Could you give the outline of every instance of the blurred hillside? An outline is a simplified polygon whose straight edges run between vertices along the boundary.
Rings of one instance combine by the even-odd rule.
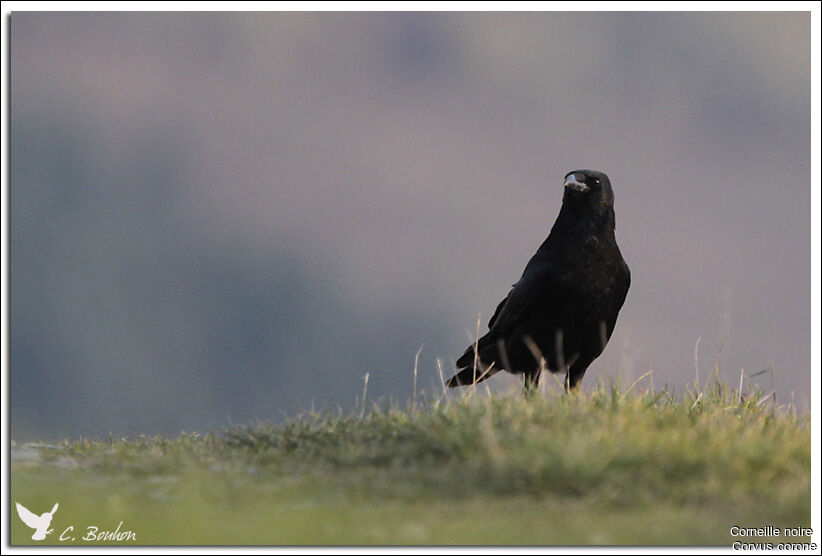
[[[481,311],[484,323],[548,231],[559,208],[565,171],[593,167],[609,173],[616,195],[617,236],[634,282],[609,347],[588,375],[637,377],[653,366],[655,380],[679,386],[694,378],[693,349],[698,336],[703,377],[716,363],[732,377],[774,366],[779,397],[786,401],[794,390],[800,410],[810,385],[810,208],[810,17],[802,14],[551,14],[345,14],[15,13],[11,16],[10,243],[11,436],[17,441],[107,434],[176,433],[292,413],[312,405],[350,407],[370,372],[369,396],[409,397],[414,354],[423,343],[419,384],[439,387],[435,358],[450,359],[461,353]]]

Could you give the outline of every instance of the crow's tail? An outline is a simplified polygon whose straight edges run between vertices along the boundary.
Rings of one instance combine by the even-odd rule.
[[[478,365],[475,369],[473,365],[461,370],[447,381],[446,385],[450,388],[454,388],[460,386],[477,384],[496,374],[500,369],[492,367],[491,368],[487,368],[483,371]]]

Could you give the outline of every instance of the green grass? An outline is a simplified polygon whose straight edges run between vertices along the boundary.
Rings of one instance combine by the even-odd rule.
[[[420,402],[415,408],[375,408],[363,415],[309,414],[281,426],[257,424],[204,435],[84,441],[37,449],[38,456],[12,462],[11,498],[40,513],[59,503],[46,544],[81,544],[87,526],[134,531],[137,544],[361,544],[728,545],[735,541],[762,542],[762,538],[733,538],[731,526],[809,527],[810,520],[810,434],[808,421],[751,393],[743,397],[715,383],[700,393],[624,392],[615,387],[599,387],[586,394],[478,397]],[[12,509],[11,544],[37,544]],[[58,539],[69,525],[75,541]],[[795,542],[809,538],[781,538]]]

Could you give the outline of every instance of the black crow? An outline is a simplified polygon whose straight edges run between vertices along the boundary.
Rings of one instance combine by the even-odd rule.
[[[446,383],[450,387],[478,383],[501,370],[524,375],[525,388],[528,392],[538,385],[542,369],[566,373],[565,389],[576,387],[594,358],[601,354],[611,335],[630,286],[630,271],[619,250],[615,237],[614,197],[609,179],[605,173],[589,170],[576,170],[565,175],[562,207],[549,235],[528,263],[521,277],[497,307],[488,324],[489,331],[468,348],[456,363],[457,373]]]

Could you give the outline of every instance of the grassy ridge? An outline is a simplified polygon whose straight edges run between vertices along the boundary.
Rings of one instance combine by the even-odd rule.
[[[38,450],[39,457],[12,465],[12,499],[41,512],[60,502],[47,543],[67,544],[57,539],[70,524],[77,544],[90,524],[101,530],[134,530],[138,544],[728,544],[738,539],[730,536],[730,526],[808,527],[810,519],[810,434],[807,420],[762,404],[758,393],[741,396],[715,384],[698,395],[689,393],[676,399],[667,392],[625,393],[614,387],[572,395],[472,397],[423,403],[420,409],[377,408],[362,415],[307,415],[282,426],[262,424],[238,427],[216,434],[73,443]],[[30,544],[31,530],[12,517],[12,544]]]

